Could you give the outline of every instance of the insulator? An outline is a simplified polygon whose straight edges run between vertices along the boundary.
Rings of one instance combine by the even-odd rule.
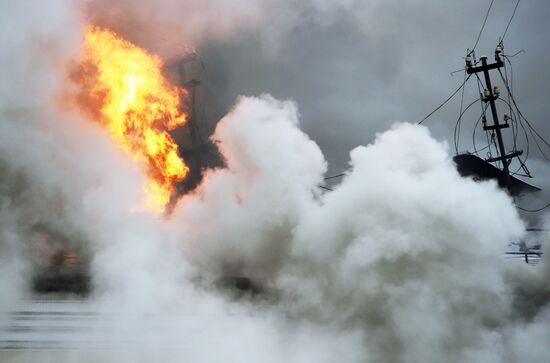
[[[470,68],[473,66],[473,60],[471,54],[468,54],[465,59],[466,65],[469,69]]]
[[[484,89],[484,97],[486,98],[490,96],[490,92],[489,89]]]
[[[498,86],[494,86],[493,91],[496,96],[499,96],[500,94],[500,90]]]
[[[498,45],[495,50],[495,61],[499,61],[500,60],[500,56],[502,53],[502,47],[499,45]]]

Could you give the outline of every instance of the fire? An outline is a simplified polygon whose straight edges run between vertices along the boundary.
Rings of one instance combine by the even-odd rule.
[[[163,62],[159,57],[146,51],[123,39],[111,31],[95,26],[89,25],[86,30],[84,38],[85,43],[76,81],[80,88],[79,102],[92,112],[95,120],[105,126],[120,146],[137,161],[144,164],[149,180],[145,190],[145,209],[157,213],[163,212],[175,190],[175,184],[185,178],[188,168],[178,154],[177,145],[167,131],[172,130],[186,122],[186,114],[179,111],[180,97],[185,91],[168,83],[162,75]]]

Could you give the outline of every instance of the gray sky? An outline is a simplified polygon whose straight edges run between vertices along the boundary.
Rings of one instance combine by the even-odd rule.
[[[200,75],[205,80],[206,104],[206,117],[211,122],[220,118],[239,95],[256,95],[266,92],[283,99],[292,98],[298,103],[304,130],[319,143],[330,165],[329,174],[346,169],[349,149],[372,140],[377,132],[387,129],[395,121],[417,122],[451,94],[463,80],[463,71],[450,76],[450,72],[463,68],[466,49],[473,46],[491,1],[421,1],[342,1],[338,2],[308,1],[263,2],[264,17],[260,24],[242,29],[229,37],[214,37],[202,41],[198,51],[207,70]],[[550,93],[550,77],[546,65],[550,50],[550,3],[542,0],[521,2],[505,38],[505,54],[513,54],[522,49],[526,50],[512,59],[515,97],[522,112],[540,133],[550,139],[550,129],[546,120],[545,101]],[[476,50],[478,57],[486,53],[491,61],[494,49],[516,5],[516,0],[496,0],[493,6]],[[424,123],[436,137],[447,139],[454,153],[453,132],[460,108],[460,94]],[[480,106],[475,105],[464,115],[459,151],[472,150],[472,128],[480,115]],[[528,164],[535,177],[531,182],[540,186],[548,185],[548,164],[536,160]],[[468,104],[478,96],[476,82],[473,78],[465,88],[464,105]],[[542,158],[531,138],[530,160]],[[477,148],[484,147],[484,134],[477,129]],[[492,76],[494,84],[505,90],[496,71]],[[506,107],[502,102],[498,107],[502,118]]]

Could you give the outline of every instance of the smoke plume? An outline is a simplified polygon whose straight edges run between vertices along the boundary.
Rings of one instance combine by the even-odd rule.
[[[510,198],[492,182],[478,182],[458,176],[446,142],[434,137],[426,127],[400,122],[351,150],[344,179],[330,190],[323,189],[328,163],[319,144],[305,132],[298,102],[265,94],[239,97],[216,125],[212,137],[225,161],[225,166],[205,171],[202,183],[192,192],[182,196],[167,219],[136,211],[146,179],[139,167],[114,144],[107,133],[84,116],[64,108],[57,98],[66,84],[66,61],[79,56],[82,15],[103,25],[112,25],[113,19],[126,18],[116,30],[151,49],[160,32],[178,29],[191,44],[215,38],[218,43],[265,20],[269,2],[235,3],[216,1],[167,6],[168,2],[89,2],[82,9],[68,1],[52,4],[7,2],[0,14],[15,13],[23,20],[16,35],[3,21],[0,29],[15,36],[3,38],[0,73],[5,81],[0,87],[0,274],[0,309],[7,312],[19,298],[28,297],[33,274],[39,266],[32,256],[43,241],[66,241],[88,254],[93,288],[88,300],[97,313],[85,338],[109,345],[96,358],[106,362],[154,361],[331,362],[339,360],[349,362],[538,362],[550,360],[546,339],[550,333],[549,284],[550,256],[548,235],[543,241],[545,255],[537,268],[505,262],[502,256],[509,242],[522,239],[525,226]],[[310,14],[308,7],[325,14],[353,9],[353,2],[338,3],[317,1],[297,6],[297,14]],[[183,22],[167,23],[165,29],[131,20],[149,14],[161,17],[176,10],[183,13]],[[41,360],[94,361],[87,351],[39,353]],[[248,278],[256,288],[239,296],[227,281]],[[320,121],[319,127],[337,132],[341,125]],[[5,355],[7,361],[22,362],[29,356]],[[218,12],[223,21],[214,22],[211,17]],[[137,32],[142,26],[152,32]],[[373,116],[364,114],[365,123]]]

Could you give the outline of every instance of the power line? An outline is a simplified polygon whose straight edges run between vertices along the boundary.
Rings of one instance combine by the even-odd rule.
[[[539,143],[538,142],[534,134],[533,135],[533,131],[530,127],[529,130],[531,134],[532,135],[536,145],[538,149],[544,158],[548,161],[550,161],[550,159],[542,150]]]
[[[514,117],[512,119],[512,128],[514,144],[513,148],[516,150],[517,146],[518,130],[519,132],[518,126],[518,122],[512,107],[511,104],[510,94],[511,93],[507,92],[507,96],[510,115],[510,116]],[[506,80],[505,82],[510,84],[510,89],[513,90],[513,69],[511,63],[509,61],[510,67],[511,80],[509,83],[508,78],[508,71],[506,66],[506,62],[504,65],[504,72]],[[502,45],[502,40],[501,43]]]
[[[505,76],[504,82],[507,90],[507,101],[503,99],[498,99],[508,105],[512,123],[512,129],[514,133],[514,150],[517,150],[517,140],[519,136],[519,127],[521,126],[525,137],[526,151],[523,161],[519,156],[520,167],[511,175],[519,175],[518,173],[521,168],[527,174],[522,176],[532,177],[531,176],[525,164],[529,158],[530,148],[529,136],[521,118],[516,112],[512,106],[513,84],[513,67],[509,58],[513,56],[502,55],[503,57],[508,64],[510,69],[510,79],[508,79],[508,67],[504,66]],[[524,50],[520,50],[513,55],[514,56],[524,52]],[[541,149],[541,153],[545,158],[545,156]]]
[[[442,103],[420,121],[416,124],[421,124],[430,117],[436,112],[440,109],[458,93],[467,82],[471,76],[470,74],[457,89]]]
[[[512,125],[514,123],[518,124],[519,119],[519,126],[515,126],[519,132],[519,127],[521,127],[524,133],[526,150],[525,157],[522,161],[520,156],[517,157],[523,164],[527,161],[530,151],[530,143],[528,134],[523,122],[521,118],[517,118],[515,111],[511,108],[511,104],[504,99],[500,98],[497,100],[502,102],[510,107],[512,118],[511,116]],[[517,150],[516,146],[516,142],[514,139],[514,151]],[[513,173],[518,173],[516,172],[523,167],[521,167]],[[541,149],[541,153],[545,156],[543,152]],[[516,135],[513,137],[517,137],[517,133]]]
[[[480,101],[477,98],[471,102],[461,113],[459,116],[455,125],[454,136],[455,147],[455,151],[458,155],[458,142],[459,136],[457,133],[457,129],[459,129],[459,125],[461,121],[462,117],[469,109],[472,106],[476,103]]]
[[[504,77],[499,68],[499,73],[506,87],[508,95],[508,101],[502,99],[498,99],[507,104],[510,110],[512,125],[512,129],[514,132],[514,150],[517,146],[517,139],[519,132],[518,122],[523,130],[525,137],[527,149],[523,160],[519,156],[520,167],[512,174],[519,175],[519,170],[523,169],[526,174],[521,176],[531,177],[530,173],[525,164],[527,162],[529,155],[529,135],[523,123],[524,120],[537,147],[541,154],[545,159],[550,161],[542,149],[537,139],[537,137],[548,146],[550,147],[547,142],[534,128],[520,111],[513,95],[513,78],[508,80],[507,67],[504,67],[505,73]],[[513,68],[508,56],[504,56],[504,58],[509,65],[511,77],[513,77]],[[522,51],[518,51],[515,55],[519,54]],[[514,124],[516,128],[514,129]]]
[[[489,141],[486,146],[481,149],[478,150],[476,146],[475,138],[476,130],[479,124],[479,123],[485,115],[486,109],[488,106],[489,105],[485,105],[484,109],[482,104],[482,112],[479,117],[474,126],[472,136],[472,142],[474,150],[474,153],[479,156],[478,152],[484,150],[491,147]]]
[[[525,212],[527,212],[534,213],[539,212],[549,207],[550,207],[550,203],[549,203],[544,206],[540,208],[532,210],[530,209],[523,208],[519,206],[516,205],[516,208],[521,210]]]
[[[489,149],[487,153],[487,158],[492,158],[491,140],[492,141],[494,141],[494,138],[489,139],[489,133],[486,129],[485,131],[484,129],[487,142],[487,147],[486,147],[480,150],[486,149],[488,147]],[[481,97],[482,93],[483,85],[479,76],[477,73],[475,73],[477,81],[478,92]],[[486,114],[486,110],[488,106],[487,103],[484,108],[484,104],[480,102],[481,110],[481,117],[485,116]],[[475,133],[475,128],[474,131]]]
[[[511,97],[512,102],[515,107],[518,114],[520,118],[520,122],[522,118],[527,125],[530,131],[539,150],[546,160],[550,160],[544,153],[541,148],[537,140],[537,137],[548,147],[550,148],[550,144],[539,134],[525,117],[520,110],[511,91],[507,82],[499,68],[499,73]]]
[[[326,180],[342,177],[346,175],[346,173],[340,173],[340,174],[329,176],[324,178],[324,180]]]
[[[457,129],[455,126],[455,151],[458,155],[458,138],[460,137],[461,125],[461,116],[459,116],[459,118],[457,122],[458,130],[458,136],[457,133]],[[458,115],[462,115],[463,108],[464,102],[464,97],[465,87],[462,87],[461,95],[460,108],[460,114]],[[464,79],[466,79],[467,75],[466,71],[465,73],[464,71]]]
[[[526,52],[525,49],[522,49],[518,51],[512,55],[503,55],[508,58],[512,58],[522,53],[525,53]]]
[[[416,124],[421,124],[436,112],[455,96],[459,92],[469,79],[471,75],[471,73],[464,81],[446,100],[430,113],[420,121]],[[488,8],[480,30],[477,37],[476,41],[470,53],[474,52],[477,45],[478,45],[479,41],[484,29],[489,15],[495,0],[491,0],[491,2]]]
[[[331,189],[331,188],[320,185],[318,185],[319,188],[329,191],[333,191],[333,189]]]
[[[472,53],[473,52],[478,44],[479,41],[482,34],[488,18],[490,12],[494,2],[494,0],[492,0],[487,11],[481,28],[478,35],[475,43],[472,49]]]
[[[501,41],[503,41],[506,35],[510,25],[515,15],[519,4],[521,0],[517,0],[517,1],[512,14],[509,20],[505,30],[501,38]]]

